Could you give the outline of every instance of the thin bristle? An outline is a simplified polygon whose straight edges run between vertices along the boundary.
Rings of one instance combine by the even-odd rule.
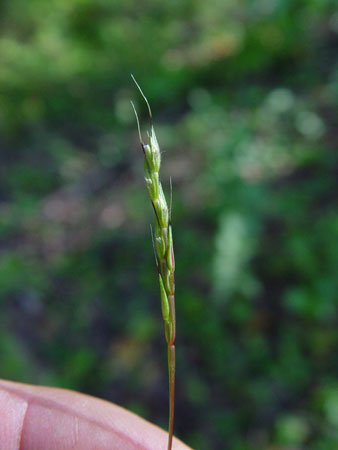
[[[137,123],[138,130],[140,142],[142,146],[143,144],[143,140],[141,134],[140,125],[138,115],[135,107],[133,102],[132,101],[131,99],[130,101],[135,114]]]
[[[147,105],[149,113],[150,121],[151,127],[152,125],[152,112],[148,101],[141,88],[133,75],[134,74],[130,74],[133,80],[141,94],[145,101]]]

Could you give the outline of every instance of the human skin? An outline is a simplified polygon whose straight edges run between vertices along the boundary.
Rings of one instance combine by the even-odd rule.
[[[167,445],[167,433],[163,430],[121,407],[103,400],[72,391],[56,388],[27,385],[23,384],[0,380],[0,449],[13,450],[158,450],[165,450]],[[175,438],[173,444],[173,450],[192,450]]]

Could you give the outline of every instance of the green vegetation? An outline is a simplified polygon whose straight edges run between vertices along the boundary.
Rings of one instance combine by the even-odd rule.
[[[6,0],[1,4],[0,36],[0,376],[22,381],[62,386],[97,395],[126,406],[165,428],[167,420],[167,377],[157,284],[152,251],[149,247],[149,224],[153,219],[142,181],[142,166],[134,115],[129,100],[137,98],[128,73],[135,75],[156,112],[156,131],[163,153],[162,184],[168,194],[171,175],[174,198],[173,220],[175,232],[178,336],[175,433],[197,450],[224,448],[231,450],[337,450],[338,366],[337,361],[338,224],[337,195],[338,18],[335,0],[228,0],[116,1],[96,0]],[[147,106],[138,98],[142,130],[147,118]]]

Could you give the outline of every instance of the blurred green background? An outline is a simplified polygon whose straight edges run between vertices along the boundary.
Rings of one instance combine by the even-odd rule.
[[[46,384],[80,390],[120,404],[165,428],[167,423],[167,383],[166,350],[160,310],[159,292],[149,230],[153,215],[143,183],[143,163],[130,98],[136,103],[144,132],[148,126],[146,108],[129,75],[132,71],[152,104],[157,135],[163,151],[162,180],[167,194],[170,176],[173,184],[173,218],[177,273],[176,277],[178,330],[176,434],[196,449],[263,450],[336,450],[338,446],[338,328],[337,313],[338,221],[337,198],[338,11],[336,0],[84,0],[2,0],[0,22],[0,376],[23,382]]]

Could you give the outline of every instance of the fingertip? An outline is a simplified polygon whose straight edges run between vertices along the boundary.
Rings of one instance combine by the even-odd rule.
[[[27,385],[0,380],[0,445],[0,449],[13,450],[67,450],[71,448],[75,450],[91,450],[95,449],[106,450],[161,450],[166,448],[167,433],[136,415],[114,404],[82,394],[61,389]],[[173,450],[192,450],[178,440],[174,439]]]
[[[13,450],[18,450],[20,447],[24,423],[28,407],[28,402],[20,397],[12,393],[7,391],[0,386],[0,449]]]

